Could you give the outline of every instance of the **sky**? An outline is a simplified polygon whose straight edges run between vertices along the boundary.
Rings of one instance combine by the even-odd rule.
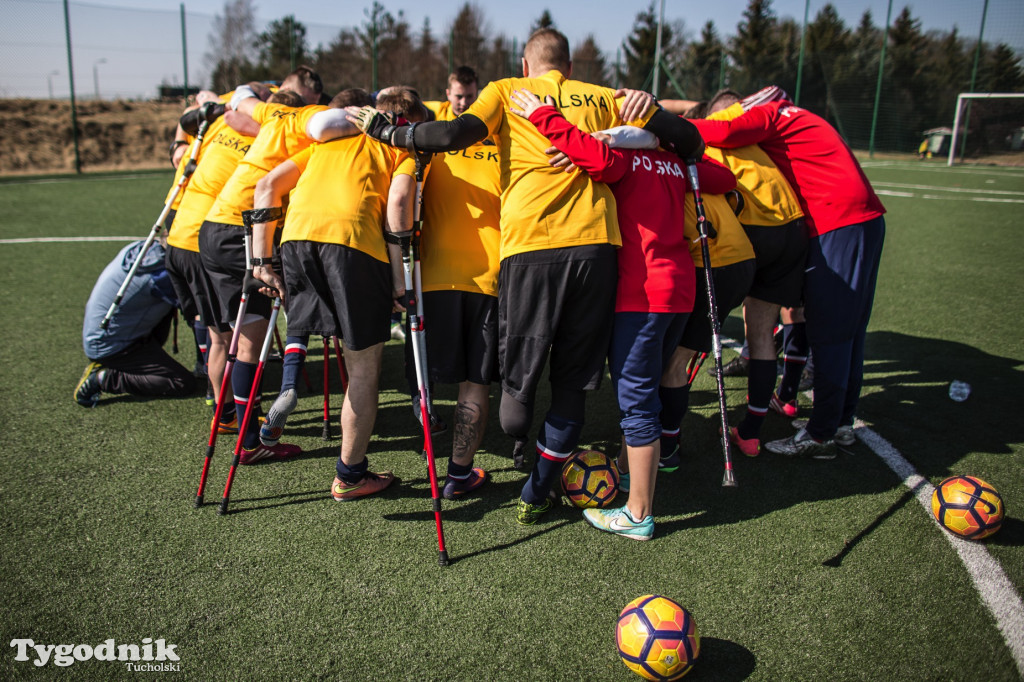
[[[71,2],[70,9],[76,96],[83,98],[148,98],[154,96],[159,82],[181,84],[184,71],[179,3],[168,0],[101,0],[97,2]],[[63,7],[61,0],[0,0],[4,21],[0,27],[0,97],[68,97],[69,85]],[[648,7],[649,2],[598,3],[593,0],[522,0],[495,2],[476,1],[476,6],[481,10],[493,35],[500,32],[521,43],[546,8],[573,46],[591,33],[610,62],[633,26],[637,13]],[[357,3],[333,0],[290,0],[286,3],[255,1],[258,24],[293,13],[306,27],[310,44],[329,43],[341,28],[361,24],[372,0]],[[984,0],[893,0],[892,17],[908,4],[925,29],[950,30],[955,24],[963,37],[978,37]],[[665,22],[682,20],[693,39],[707,20],[714,21],[720,36],[734,33],[749,0],[664,0]],[[203,81],[211,69],[203,54],[214,15],[224,7],[217,1],[185,3],[189,82]],[[984,37],[987,42],[1006,42],[1024,55],[1024,0],[989,0]],[[436,0],[414,3],[407,0],[381,0],[386,10],[396,15],[402,11],[415,32],[428,16],[435,36],[442,36],[465,0]],[[871,9],[876,26],[884,26],[888,0],[838,0],[833,3],[848,26],[855,26],[866,9]],[[774,0],[772,7],[777,15],[803,21],[805,0]],[[811,21],[826,0],[809,0]],[[656,12],[662,0],[654,0]]]

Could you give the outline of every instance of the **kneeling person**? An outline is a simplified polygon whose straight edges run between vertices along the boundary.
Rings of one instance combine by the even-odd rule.
[[[281,294],[288,310],[288,336],[315,334],[343,338],[349,382],[341,413],[342,440],[336,475],[331,490],[334,500],[344,501],[379,492],[394,482],[394,474],[369,472],[366,453],[377,413],[379,380],[384,345],[390,338],[390,320],[394,299],[404,294],[404,281],[398,247],[386,245],[381,225],[393,233],[411,229],[415,185],[413,160],[406,154],[360,134],[313,145],[275,168],[256,185],[255,208],[281,207],[283,197],[291,191],[287,221],[281,236],[282,280],[269,263],[273,248],[273,231],[268,223],[255,224],[253,243],[254,275]],[[352,92],[344,92],[331,102],[334,107],[351,98]],[[367,93],[363,93],[367,105],[373,102]]]

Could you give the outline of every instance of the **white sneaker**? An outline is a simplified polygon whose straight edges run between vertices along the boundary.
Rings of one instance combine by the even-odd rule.
[[[848,425],[844,426],[839,426],[832,440],[837,444],[843,446],[850,446],[855,444],[856,440],[856,436],[853,425]],[[807,425],[808,419],[793,419],[791,423],[794,429],[804,429]]]
[[[791,437],[767,442],[763,446],[770,452],[787,456],[793,456],[822,447],[827,444],[816,440],[808,434],[805,428],[801,428],[795,435]]]

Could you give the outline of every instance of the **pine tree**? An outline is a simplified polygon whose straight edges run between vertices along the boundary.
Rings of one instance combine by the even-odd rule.
[[[658,18],[652,2],[647,9],[637,13],[632,32],[623,43],[623,51],[625,55],[625,68],[617,75],[624,87],[653,90],[653,72],[657,40]],[[662,56],[677,54],[680,47],[677,43],[674,25],[665,23],[662,27]],[[668,74],[661,68],[658,92],[663,93],[668,82]],[[665,63],[669,64],[673,60],[665,59]]]
[[[685,72],[691,75],[687,83],[691,98],[697,100],[708,100],[717,92],[720,86],[725,48],[718,36],[713,22],[709,20],[702,28],[699,42],[694,42],[688,45]]]
[[[261,73],[261,78],[279,80],[296,67],[309,61],[308,48],[306,40],[306,27],[295,19],[293,14],[278,20],[271,21],[263,32],[258,35],[256,44],[259,55],[259,66]]]
[[[574,79],[600,85],[608,84],[606,60],[597,45],[593,34],[589,34],[584,39],[572,52],[572,75]]]
[[[775,84],[780,71],[779,44],[777,37],[778,21],[771,7],[771,0],[751,0],[743,14],[744,19],[737,25],[737,34],[732,40],[731,54],[733,65],[730,83],[733,88],[745,94],[765,86]]]
[[[531,35],[536,31],[542,28],[557,28],[548,9],[544,9],[540,17],[531,25],[530,34]]]

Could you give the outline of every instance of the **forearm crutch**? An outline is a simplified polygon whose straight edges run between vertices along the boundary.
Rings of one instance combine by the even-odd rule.
[[[254,412],[254,406],[260,394],[261,380],[269,351],[273,344],[273,334],[281,306],[281,300],[279,295],[274,298],[268,327],[264,340],[252,385],[247,400],[244,415],[239,421],[239,431],[221,502],[218,509],[218,515],[225,515],[228,510],[229,498],[234,476],[239,464],[246,433]],[[254,289],[260,287],[259,282],[251,285]]]
[[[338,337],[333,337],[333,342],[335,351],[335,355],[342,387],[343,393],[347,393],[348,383],[348,377],[347,370],[340,341]]]
[[[420,404],[420,420],[423,426],[424,442],[438,541],[438,561],[441,566],[448,565],[448,554],[445,546],[441,514],[441,503],[436,473],[429,410],[426,345],[424,333],[424,322],[421,279],[419,273],[419,241],[422,229],[422,220],[421,216],[423,179],[426,167],[429,163],[430,154],[417,153],[413,141],[414,123],[408,134],[410,152],[415,158],[416,193],[414,203],[413,230],[405,232],[385,232],[386,241],[400,246],[406,291],[404,303],[408,314]]]
[[[175,200],[189,180],[197,165],[197,156],[205,134],[209,126],[208,122],[203,120],[198,130],[197,135],[190,148],[189,159],[182,174],[165,203],[163,209],[153,226],[136,259],[129,270],[111,305],[100,324],[100,329],[107,330],[110,321],[116,313],[136,273],[149,249],[159,234]]]
[[[709,222],[706,216],[700,190],[697,169],[694,160],[687,160],[686,165],[687,178],[693,191],[697,221],[698,236],[704,266],[705,284],[708,300],[708,312],[712,336],[712,353],[714,358],[719,402],[720,422],[724,460],[724,472],[722,486],[734,488],[737,484],[734,475],[730,452],[729,431],[724,381],[722,370],[722,350],[721,335],[708,241],[709,236]]]
[[[219,394],[211,429],[195,504],[198,509],[203,503],[204,491],[210,464],[214,453],[220,419],[227,394],[233,396],[233,391],[230,391],[232,369],[237,357],[238,341],[245,317],[249,296],[248,288],[243,284],[241,296],[227,356]],[[252,281],[251,257],[252,219],[254,211],[242,211],[244,229],[243,237],[245,265],[244,283]],[[280,217],[280,208],[276,209],[261,209],[266,216],[273,215],[274,210],[279,211],[276,217]],[[264,221],[277,218],[266,217]]]

